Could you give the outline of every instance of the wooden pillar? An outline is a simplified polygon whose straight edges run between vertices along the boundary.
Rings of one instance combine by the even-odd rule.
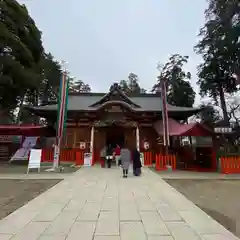
[[[94,125],[92,125],[91,130],[90,146],[90,153],[93,153],[94,141]]]
[[[136,147],[139,152],[140,150],[140,138],[139,131],[139,127],[137,124],[136,129]]]
[[[94,150],[94,125],[92,125],[91,130],[90,146],[90,152],[92,155],[92,160],[91,165],[94,165],[95,161]]]

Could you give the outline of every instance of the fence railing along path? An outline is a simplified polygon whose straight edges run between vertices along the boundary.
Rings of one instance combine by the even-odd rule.
[[[220,172],[226,174],[233,174],[240,173],[240,156],[222,156],[219,158],[220,164]]]

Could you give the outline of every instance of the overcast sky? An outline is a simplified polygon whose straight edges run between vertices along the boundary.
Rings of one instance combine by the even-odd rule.
[[[196,91],[198,91],[196,84],[196,67],[202,59],[194,53],[193,48],[197,41],[197,36],[199,29],[204,23],[204,11],[206,7],[206,0],[87,0],[19,0],[20,3],[24,3],[28,8],[30,14],[43,34],[43,41],[45,49],[53,54],[56,59],[68,61],[67,67],[73,76],[86,82],[92,87],[92,91],[102,92],[107,91],[112,83],[126,78],[130,72],[136,73],[139,77],[141,87],[145,88],[149,90],[156,81],[157,72],[156,67],[157,62],[165,63],[168,58],[171,54],[178,53],[184,55],[189,55],[190,59],[186,69],[193,74],[192,84]],[[199,103],[200,99],[198,95],[196,103]]]

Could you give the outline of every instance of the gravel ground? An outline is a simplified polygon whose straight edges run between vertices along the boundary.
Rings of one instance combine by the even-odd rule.
[[[215,180],[211,179],[207,180],[180,179],[176,180],[170,179],[165,179],[165,181],[171,185],[193,202],[204,211],[213,218],[237,236],[240,237],[240,206],[239,202],[240,196],[240,180]]]
[[[5,217],[31,200],[39,195],[56,184],[62,180],[56,180],[52,179],[50,180],[0,180],[0,219],[1,219]]]

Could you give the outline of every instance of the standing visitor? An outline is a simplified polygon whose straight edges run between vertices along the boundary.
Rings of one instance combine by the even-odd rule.
[[[126,178],[127,178],[128,174],[128,171],[131,160],[131,153],[129,149],[123,147],[121,150],[120,156],[121,160],[121,162],[123,170],[123,177]]]
[[[120,157],[121,149],[119,145],[117,143],[117,145],[114,151],[115,152],[116,166],[120,166]]]
[[[142,166],[140,157],[140,153],[136,148],[133,153],[133,172],[135,176],[140,176],[141,174],[141,168]]]
[[[106,155],[106,159],[108,167],[109,168],[111,168],[111,164],[113,156],[113,151],[110,143],[107,148]]]
[[[106,146],[104,146],[101,151],[100,154],[101,161],[102,163],[102,167],[105,167],[106,151]]]

